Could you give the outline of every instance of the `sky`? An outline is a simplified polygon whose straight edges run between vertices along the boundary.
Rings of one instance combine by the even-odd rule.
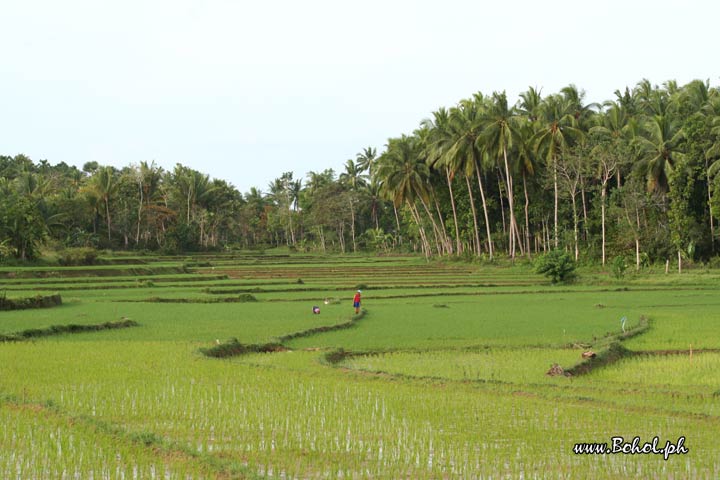
[[[91,161],[120,168],[146,160],[171,170],[177,162],[231,183],[244,193],[254,186],[265,192],[271,180],[290,170],[297,179],[329,167],[342,172],[344,163],[369,146],[381,152],[388,138],[411,132],[439,107],[449,107],[477,92],[506,91],[511,102],[531,86],[549,95],[572,83],[586,92],[588,103],[614,99],[613,92],[646,78],[656,85],[672,79],[682,85],[696,78],[720,85],[720,64],[717,60],[719,2],[712,0],[497,1],[425,0],[254,0],[0,0],[0,155],[26,154],[33,159],[81,166]]]

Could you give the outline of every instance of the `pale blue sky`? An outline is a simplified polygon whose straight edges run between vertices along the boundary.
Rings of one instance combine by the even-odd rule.
[[[0,0],[0,154],[25,153],[32,158],[78,165],[91,161],[118,166],[153,160],[169,170],[178,162],[235,184],[243,193],[254,185],[264,191],[271,180],[287,170],[304,179],[307,171],[341,167],[367,145],[382,149],[388,137],[410,132],[436,108],[451,105],[477,91],[507,90],[511,102],[530,85],[552,94],[570,82],[587,91],[587,101],[612,99],[614,91],[647,78],[658,84],[673,78],[682,84],[697,77],[718,86],[720,73],[717,55],[720,3],[713,1],[580,1],[406,1],[272,0],[266,1],[188,0]]]

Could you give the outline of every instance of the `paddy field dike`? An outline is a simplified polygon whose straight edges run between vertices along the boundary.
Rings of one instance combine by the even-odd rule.
[[[720,478],[720,293],[720,271],[695,269],[679,275],[651,269],[617,280],[597,269],[582,271],[576,284],[553,286],[524,263],[503,266],[454,262],[427,262],[416,257],[325,256],[259,252],[175,257],[110,256],[101,265],[84,267],[0,267],[0,478],[210,478],[553,478]],[[683,438],[684,452],[580,454],[576,444],[613,444],[613,436],[642,445],[657,437],[658,449]],[[351,299],[358,288],[363,292],[362,311],[356,316]]]

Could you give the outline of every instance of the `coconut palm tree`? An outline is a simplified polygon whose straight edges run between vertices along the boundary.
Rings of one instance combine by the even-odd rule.
[[[460,240],[458,219],[454,192],[453,189],[453,180],[458,172],[459,166],[456,158],[451,158],[445,154],[453,144],[453,134],[449,124],[450,120],[448,110],[440,107],[439,111],[433,112],[433,120],[427,119],[420,124],[429,131],[426,147],[426,158],[429,166],[434,169],[443,171],[447,183],[453,216],[456,243],[455,252],[459,255],[462,250],[462,245]]]
[[[380,230],[379,219],[379,210],[381,205],[382,199],[381,183],[379,181],[376,175],[373,175],[370,180],[365,186],[361,187],[364,194],[370,203],[371,216],[371,220],[375,226],[375,230]]]
[[[590,128],[590,133],[597,135],[607,140],[628,139],[632,136],[632,128],[631,117],[625,108],[618,102],[606,102],[605,106],[609,108],[598,116],[598,120],[594,126]]]
[[[619,90],[615,90],[614,94],[616,98],[615,102],[610,102],[610,105],[616,104],[626,112],[627,116],[632,117],[638,114],[639,110],[638,101],[638,97],[632,93],[627,86],[623,93]]]
[[[527,178],[535,176],[536,168],[536,163],[538,156],[535,147],[536,140],[535,135],[541,126],[540,119],[542,115],[543,101],[540,91],[530,86],[527,91],[520,93],[520,100],[517,102],[516,107],[519,117],[525,119],[520,124],[519,132],[521,140],[518,144],[518,154],[521,160],[520,165],[520,170],[523,176],[523,184],[525,199],[526,246],[529,256],[530,244],[529,219],[529,200],[527,188]]]
[[[495,159],[502,158],[504,166],[510,219],[509,239],[509,254],[511,258],[515,259],[515,243],[517,231],[517,227],[514,210],[514,197],[513,172],[508,161],[508,152],[512,147],[518,136],[519,127],[514,109],[508,107],[508,102],[505,92],[499,93],[495,92],[484,116],[483,129],[480,137],[486,151]]]
[[[529,259],[530,255],[530,239],[529,208],[530,202],[528,193],[527,182],[527,178],[535,176],[536,166],[536,157],[533,146],[533,139],[534,133],[533,124],[527,121],[521,121],[518,126],[517,133],[517,140],[515,144],[516,153],[518,161],[517,164],[523,181],[525,224],[525,250]]]
[[[541,105],[540,113],[541,113],[539,128],[535,136],[535,152],[545,158],[548,168],[552,170],[554,191],[554,244],[555,248],[559,247],[558,212],[558,201],[559,197],[557,163],[564,150],[570,145],[573,139],[581,137],[582,133],[576,126],[573,105],[560,95],[551,95],[545,99]]]
[[[717,91],[710,88],[709,80],[704,81],[698,80],[693,80],[681,88],[680,93],[689,111],[707,115],[708,113],[715,114],[712,107],[711,102],[712,98],[717,96]]]
[[[420,201],[430,219],[433,226],[433,232],[445,253],[452,254],[452,243],[447,234],[442,212],[435,187],[433,180],[433,174],[434,170],[429,169],[429,173],[427,181],[427,187],[429,194],[429,199],[427,203]],[[422,125],[413,132],[413,137],[417,139],[419,147],[419,154],[422,160],[429,166],[432,162],[429,157],[432,150],[432,133],[430,128],[426,125]],[[430,202],[434,205],[438,220],[436,223],[434,217],[429,208]]]
[[[333,169],[327,169],[322,172],[311,171],[307,173],[306,192],[312,196],[323,187],[330,185],[335,181],[335,173]]]
[[[359,162],[357,163],[352,160],[348,159],[345,165],[345,172],[341,173],[339,177],[340,183],[348,187],[349,195],[347,196],[351,214],[351,234],[353,245],[353,251],[357,253],[357,248],[355,226],[356,222],[355,209],[355,205],[358,200],[358,192],[367,185],[366,175],[362,174],[363,170],[360,166]],[[370,162],[374,159],[371,151]]]
[[[139,244],[140,239],[141,225],[143,218],[143,212],[147,209],[151,208],[152,203],[156,200],[158,194],[163,172],[161,167],[157,166],[153,160],[149,165],[146,161],[141,161],[139,166],[135,171],[138,184],[139,199],[138,206],[138,216],[135,243]]]
[[[216,190],[211,181],[208,175],[181,165],[177,164],[171,176],[170,184],[174,187],[174,193],[184,204],[186,216],[186,222],[188,226],[193,221],[198,221],[199,233],[198,244],[202,244],[204,236],[207,217],[204,210],[206,206],[206,202],[212,192]]]
[[[449,127],[452,133],[452,143],[446,152],[448,164],[457,165],[459,171],[464,172],[469,194],[474,226],[476,249],[477,254],[481,254],[481,246],[477,224],[477,216],[469,178],[474,175],[477,179],[481,197],[486,226],[488,253],[491,260],[493,259],[493,249],[487,205],[482,179],[483,167],[483,143],[480,137],[483,127],[483,115],[486,101],[481,93],[476,93],[472,99],[463,100],[455,107],[450,110]]]
[[[594,124],[594,119],[601,108],[600,104],[594,103],[585,103],[585,91],[577,88],[573,83],[560,90],[565,100],[569,104],[569,108],[574,119],[574,126],[580,130],[582,134],[579,139],[582,142],[589,130]],[[588,235],[587,225],[588,217],[587,213],[586,190],[585,185],[586,179],[586,175],[581,175],[579,186],[583,209],[583,222],[585,233],[584,237],[587,241]],[[581,160],[586,160],[582,157]],[[584,165],[577,165],[584,167]]]
[[[542,99],[540,91],[530,86],[527,91],[520,93],[520,100],[517,105],[518,112],[527,119],[531,123],[538,121],[541,115],[542,103]]]
[[[663,90],[656,86],[652,86],[648,79],[644,79],[635,87],[634,94],[637,99],[637,103],[640,112],[647,116],[652,116],[656,115],[665,116],[671,113],[675,109],[676,105],[672,97],[667,90]]]
[[[360,170],[361,173],[368,172],[369,175],[372,175],[375,162],[377,158],[377,150],[372,147],[365,147],[362,152],[356,155],[356,160],[357,166]]]
[[[575,121],[575,126],[583,131],[587,131],[590,127],[596,111],[600,109],[600,105],[596,103],[584,104],[585,94],[585,90],[579,90],[575,85],[571,84],[561,89],[561,93],[568,104],[568,109]]]
[[[642,123],[639,135],[635,137],[635,144],[638,148],[640,160],[638,168],[646,178],[648,190],[663,193],[667,193],[669,187],[668,182],[668,173],[673,167],[676,155],[681,153],[680,149],[683,133],[679,122],[670,116],[662,115],[654,115]]]
[[[415,204],[416,199],[424,202],[430,198],[427,188],[427,179],[429,175],[429,169],[420,156],[420,145],[416,138],[403,135],[399,138],[389,139],[385,152],[379,157],[377,173],[384,189],[396,207],[406,204],[418,228],[424,253],[428,258],[431,254],[431,248],[424,229],[420,215]]]
[[[713,144],[720,145],[717,141],[717,135],[713,132],[714,122],[720,125],[720,96],[718,91],[710,88],[709,81],[693,80],[682,88],[680,96],[684,111],[691,113],[706,130],[704,136],[709,145],[706,150],[704,156],[705,178],[707,185],[707,200],[711,245],[714,250],[715,236],[715,228],[711,205],[712,201],[710,166],[714,157]],[[716,132],[720,133],[720,127],[716,127]]]
[[[718,212],[713,208],[714,196],[718,190],[715,179],[720,168],[720,128],[720,91],[712,89],[712,93],[709,97],[708,101],[703,108],[703,113],[709,120],[711,127],[712,143],[705,153],[706,176],[708,184],[708,201],[710,208],[711,237],[714,243],[714,228],[713,217],[718,215]]]
[[[339,175],[339,181],[353,189],[357,189],[363,186],[367,183],[367,175],[363,174],[364,170],[357,161],[357,163],[350,159],[348,159],[345,164],[345,171]]]
[[[118,187],[114,168],[109,166],[98,168],[88,182],[88,188],[96,198],[102,202],[105,208],[105,214],[108,238],[109,243],[111,240],[111,234],[112,226],[110,210],[110,206],[111,200]]]
[[[618,188],[620,185],[619,174],[623,159],[619,157],[620,152],[627,151],[633,130],[633,125],[624,107],[620,103],[610,102],[608,110],[600,115],[598,124],[590,129],[590,133],[598,138],[599,142],[592,151],[593,158],[597,167],[597,173],[601,186],[601,220],[602,242],[602,265],[606,265],[606,211],[608,182],[614,175],[618,174]]]
[[[300,197],[302,189],[302,179],[298,179],[293,181],[289,184],[289,190],[290,200],[293,211],[298,212],[299,206]]]

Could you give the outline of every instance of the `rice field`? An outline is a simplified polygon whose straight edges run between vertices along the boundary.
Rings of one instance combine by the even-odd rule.
[[[584,272],[578,284],[552,287],[526,265],[506,266],[428,263],[412,257],[329,257],[270,253],[172,258],[123,258],[123,264],[86,268],[0,269],[0,288],[9,298],[60,293],[64,304],[53,308],[0,312],[0,334],[67,324],[94,324],[132,318],[139,327],[86,333],[67,333],[35,340],[0,343],[0,478],[720,478],[720,452],[715,441],[720,421],[720,331],[715,316],[720,299],[716,292],[720,274],[694,270],[681,276],[649,272],[617,281],[600,272]],[[672,455],[585,455],[572,452],[577,442],[610,443],[614,436],[676,442],[682,436],[688,453]],[[246,345],[276,342],[283,348],[220,359],[206,357],[200,350],[234,339]],[[364,314],[355,318],[351,303],[354,290],[362,287]],[[548,376],[553,364],[576,375]],[[580,354],[592,350],[598,358],[585,361]]]

